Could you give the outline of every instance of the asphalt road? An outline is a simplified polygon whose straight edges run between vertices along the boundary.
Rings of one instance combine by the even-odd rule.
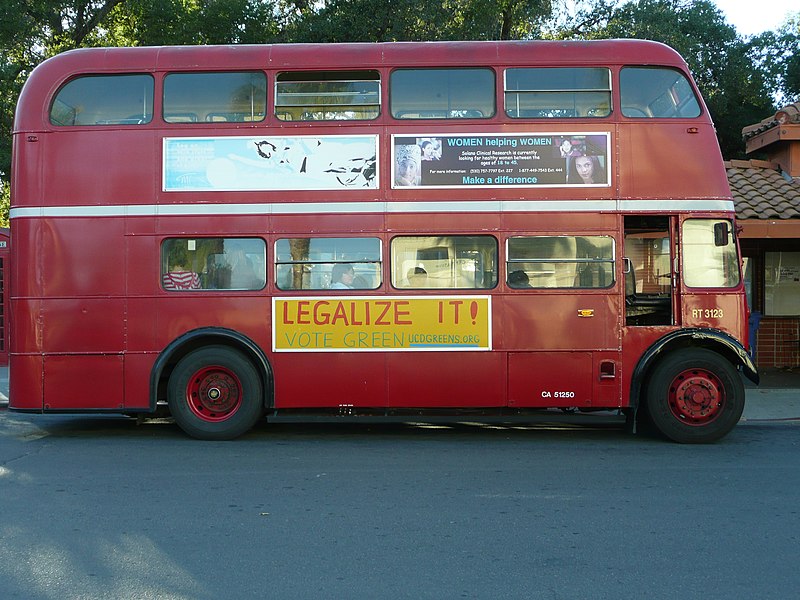
[[[0,410],[0,597],[32,599],[106,598],[567,598],[796,598],[800,557],[798,426],[795,422],[740,424],[723,442],[707,446],[682,446],[651,438],[630,436],[615,428],[373,425],[264,425],[238,441],[215,443],[191,441],[169,422],[139,425],[125,418],[21,415]]]

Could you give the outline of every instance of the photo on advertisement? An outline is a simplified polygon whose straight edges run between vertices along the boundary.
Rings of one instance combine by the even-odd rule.
[[[449,188],[472,187],[608,187],[610,183],[610,133],[571,133],[489,134],[473,134],[410,136],[392,135],[392,187],[398,189],[409,187],[444,187]]]

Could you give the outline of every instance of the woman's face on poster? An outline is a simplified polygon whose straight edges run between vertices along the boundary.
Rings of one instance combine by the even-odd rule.
[[[587,156],[583,156],[575,158],[575,166],[577,174],[584,180],[588,180],[592,178],[594,174],[594,165],[592,159]]]

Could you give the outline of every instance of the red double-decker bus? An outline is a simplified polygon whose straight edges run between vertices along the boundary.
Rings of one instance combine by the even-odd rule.
[[[35,69],[21,94],[15,121],[11,229],[15,250],[11,280],[10,409],[28,412],[104,411],[147,416],[166,406],[181,428],[199,439],[238,437],[265,416],[270,420],[330,417],[545,419],[557,412],[615,411],[633,424],[644,415],[666,436],[681,442],[709,442],[725,436],[740,419],[744,403],[742,376],[759,379],[747,350],[747,310],[742,282],[732,200],[711,120],[681,57],[665,45],[644,41],[472,42],[83,49],[60,54]]]

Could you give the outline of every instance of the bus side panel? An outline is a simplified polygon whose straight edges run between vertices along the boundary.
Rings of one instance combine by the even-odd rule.
[[[535,292],[510,294],[503,297],[504,315],[502,341],[505,350],[620,350],[619,313],[619,301],[616,295],[592,293],[582,293],[579,289],[568,293],[547,293],[544,289]]]
[[[150,407],[150,380],[147,374],[151,373],[157,355],[156,353],[138,354],[127,353],[124,360],[124,409],[146,409]]]
[[[10,312],[13,316],[14,328],[13,333],[10,337],[10,352],[16,354],[22,354],[42,351],[41,324],[42,301],[37,299],[13,299]]]
[[[274,353],[271,358],[274,369],[275,409],[316,408],[336,408],[342,406],[370,408],[381,408],[386,406],[386,365],[385,354],[380,352],[324,353],[293,352],[289,353]]]
[[[156,350],[161,351],[169,344],[184,334],[195,329],[210,327],[222,327],[234,330],[250,338],[262,348],[269,348],[271,339],[270,306],[269,298],[258,296],[234,296],[232,292],[225,293],[199,292],[162,292],[163,296],[157,299],[158,310],[156,314],[136,314],[137,321],[148,319],[155,322]],[[132,333],[132,338],[146,350],[154,349],[146,347],[149,328],[153,325],[147,324],[144,335]],[[132,302],[132,312],[152,305],[147,299],[140,299]],[[135,329],[133,320],[130,328]]]
[[[485,232],[498,230],[501,225],[501,218],[500,214],[484,213],[477,214],[471,213],[430,213],[422,215],[417,214],[413,215],[399,213],[386,215],[386,226],[388,231],[401,233],[401,235],[425,235],[429,232],[435,232],[439,235],[443,232]],[[426,190],[414,190],[413,200],[419,200]],[[465,210],[469,210],[469,203],[465,201],[461,203]]]
[[[126,352],[150,352],[163,349],[166,344],[162,341],[160,347],[157,342],[157,334],[158,320],[154,317],[158,312],[158,299],[153,297],[130,297],[127,301],[127,325],[125,333]]]
[[[633,374],[644,352],[660,338],[677,329],[673,326],[636,326],[638,327],[623,327],[623,376],[622,380],[623,406],[631,406],[630,394]]]
[[[155,142],[157,134],[153,130],[130,128],[118,131],[84,129],[78,132],[68,128],[48,135],[48,151],[49,163],[46,170],[50,175],[44,179],[44,193],[49,202],[59,205],[130,204],[145,204],[153,201],[154,166],[161,149]],[[107,170],[113,164],[113,177]]]
[[[124,348],[125,312],[125,300],[121,298],[60,298],[42,300],[42,330],[43,346],[47,353],[89,353],[93,352],[112,353],[121,353]]]
[[[43,357],[39,355],[21,355],[11,354],[9,358],[9,372],[14,374],[9,379],[9,405],[12,409],[41,411],[43,406]]]
[[[42,220],[33,218],[24,218],[11,220],[11,237],[13,245],[13,257],[10,262],[11,268],[11,290],[12,298],[22,298],[41,297],[43,281],[41,270],[42,253],[38,249],[40,248],[43,225]],[[14,336],[18,335],[16,330]]]
[[[621,155],[618,163],[620,167],[619,188],[620,198],[654,198],[658,199],[681,198],[697,199],[706,198],[730,198],[730,191],[713,125],[691,120],[691,125],[687,122],[667,123],[637,124],[626,127],[620,126],[622,137],[620,144]],[[689,130],[698,130],[694,134]]]
[[[718,290],[713,293],[684,293],[681,297],[682,322],[685,327],[712,328],[725,331],[745,345],[748,334],[748,326],[747,317],[743,309],[744,305],[740,292],[733,292],[727,293]]]
[[[417,353],[394,353],[387,355],[388,369],[389,404],[393,408],[409,407],[420,408],[492,407],[505,406],[505,353],[493,351],[479,352],[455,352],[431,352],[424,355]]]
[[[123,408],[123,355],[74,355],[49,355],[44,357],[44,373],[45,383],[43,392],[44,402],[44,410],[118,410]]]
[[[44,222],[42,234],[42,254],[48,258],[42,265],[44,281],[44,295],[49,297],[122,296],[125,292],[125,252],[123,235],[125,224],[123,219],[64,218]],[[87,241],[87,235],[91,235],[92,239]]]
[[[592,373],[593,375],[592,352],[526,352],[526,353],[509,353],[509,405],[513,407],[567,407],[572,406],[585,407],[593,405]]]

